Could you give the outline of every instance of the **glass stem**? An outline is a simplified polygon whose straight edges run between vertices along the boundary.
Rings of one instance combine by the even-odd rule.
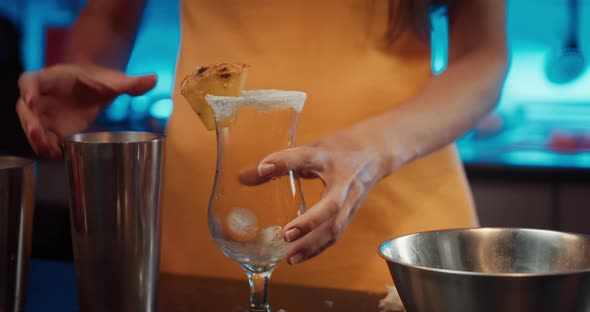
[[[271,311],[270,307],[268,303],[268,297],[267,288],[268,284],[272,271],[270,270],[265,272],[257,273],[246,269],[246,273],[248,276],[250,288],[250,297],[249,312],[269,312]]]

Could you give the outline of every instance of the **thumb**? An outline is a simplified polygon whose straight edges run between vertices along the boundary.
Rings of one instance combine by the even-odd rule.
[[[304,177],[310,175],[305,173],[315,172],[314,177],[319,172],[323,171],[326,163],[326,158],[323,152],[311,146],[303,146],[299,147],[291,148],[270,154],[259,163],[257,170],[259,176],[263,177],[276,176],[285,174],[289,171],[295,171]]]
[[[239,172],[238,177],[239,182],[245,185],[256,185],[264,183],[274,177],[285,175],[290,171],[296,172],[300,178],[314,178],[318,177],[322,179],[321,173],[325,166],[326,158],[320,151],[316,151],[313,147],[307,146],[302,146],[288,149],[273,153],[264,158],[257,166],[249,167]]]
[[[157,76],[154,74],[150,74],[144,75],[134,77],[128,76],[124,80],[121,86],[120,92],[133,96],[141,95],[149,91],[156,85],[157,81]]]

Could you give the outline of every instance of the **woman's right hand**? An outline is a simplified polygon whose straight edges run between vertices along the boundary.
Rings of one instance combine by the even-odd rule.
[[[37,154],[43,157],[56,158],[61,156],[61,150],[59,146],[64,137],[85,130],[94,121],[101,110],[121,94],[138,95],[144,94],[155,86],[157,79],[155,75],[147,75],[135,77],[128,76],[121,72],[93,65],[82,65],[64,64],[50,67],[39,71],[23,73],[19,79],[20,98],[17,103],[17,111],[21,124],[30,143]]]

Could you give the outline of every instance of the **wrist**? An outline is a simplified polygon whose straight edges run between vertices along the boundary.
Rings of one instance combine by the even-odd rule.
[[[394,124],[388,116],[382,115],[375,118],[363,122],[366,132],[365,137],[368,143],[374,151],[376,156],[376,164],[380,173],[382,174],[382,178],[388,177],[410,162],[416,157],[417,153],[406,141],[404,137],[404,132],[397,129],[393,126]]]

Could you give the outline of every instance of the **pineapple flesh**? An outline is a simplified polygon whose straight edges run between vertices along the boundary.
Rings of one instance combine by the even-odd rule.
[[[209,94],[217,96],[240,96],[246,81],[249,66],[244,64],[232,63],[220,63],[209,66],[204,66],[198,67],[195,71],[184,78],[181,83],[180,90],[182,94],[199,117],[204,125],[209,130],[215,130],[216,126],[213,112],[205,99],[205,95]],[[222,121],[218,121],[220,127],[227,126],[232,120],[232,118],[228,118]]]

